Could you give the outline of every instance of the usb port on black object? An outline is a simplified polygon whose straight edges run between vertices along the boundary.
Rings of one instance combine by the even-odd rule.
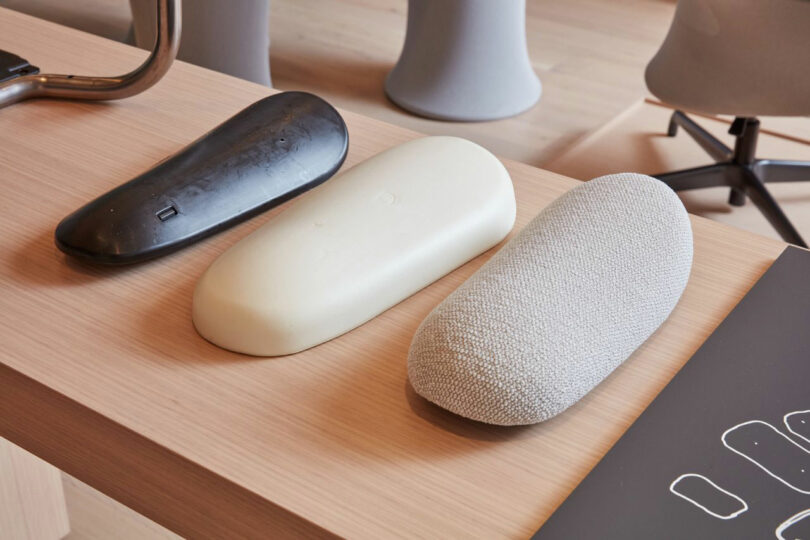
[[[162,210],[157,213],[157,217],[162,221],[165,221],[179,214],[174,206],[170,206]]]

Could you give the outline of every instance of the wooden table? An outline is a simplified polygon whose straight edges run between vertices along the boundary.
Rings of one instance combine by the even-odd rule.
[[[294,356],[258,359],[222,351],[196,335],[190,320],[191,293],[196,280],[216,256],[283,207],[164,259],[120,270],[91,267],[69,260],[53,247],[53,229],[60,219],[89,199],[131,178],[271,90],[178,62],[156,87],[127,101],[105,104],[46,101],[22,103],[0,111],[0,410],[0,435],[179,533],[188,536],[335,535],[357,537],[526,537],[537,529],[679,369],[783,249],[784,244],[694,217],[695,261],[689,287],[670,320],[613,375],[565,414],[537,426],[504,429],[465,421],[426,403],[408,388],[405,355],[417,325],[428,311],[492,255],[492,250],[347,335]],[[0,47],[22,55],[45,70],[105,74],[123,71],[140,62],[145,52],[0,9]],[[518,229],[550,201],[578,182],[518,163],[506,162],[515,184],[518,203]],[[418,134],[344,111],[352,141],[346,167]]]

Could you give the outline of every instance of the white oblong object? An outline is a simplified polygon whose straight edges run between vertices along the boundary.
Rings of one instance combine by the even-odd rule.
[[[550,204],[492,258],[427,316],[414,336],[408,359],[408,376],[415,391],[428,400],[459,415],[487,423],[503,425],[532,424],[553,417],[575,403],[614,370],[662,324],[676,304],[686,286],[692,263],[692,234],[688,216],[678,197],[664,184],[648,176],[627,173],[601,177],[574,188]]]
[[[204,338],[224,348],[258,356],[288,355],[312,347],[355,328],[501,241],[512,228],[515,217],[515,201],[511,179],[501,162],[485,149],[469,141],[453,137],[425,137],[389,149],[339,175],[297,200],[295,204],[222,254],[201,277],[194,294],[192,311],[195,328]]]

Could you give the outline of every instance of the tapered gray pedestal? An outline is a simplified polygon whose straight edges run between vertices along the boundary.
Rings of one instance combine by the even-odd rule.
[[[177,58],[201,66],[265,85],[271,86],[269,51],[270,42],[269,23],[269,0],[194,0],[183,3],[182,36]],[[155,0],[130,0],[133,15],[136,45],[150,50],[155,40]]]
[[[386,80],[386,93],[393,102],[418,115],[445,120],[464,121],[491,120],[515,115],[533,106],[541,95],[541,84],[531,66],[527,50],[525,26],[525,0],[409,0],[406,40],[398,62]]]

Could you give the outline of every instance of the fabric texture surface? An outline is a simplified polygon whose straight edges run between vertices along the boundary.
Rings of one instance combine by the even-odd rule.
[[[645,175],[625,173],[597,178],[566,193],[548,206],[483,266],[430,313],[415,333],[408,359],[408,376],[415,391],[431,402],[467,418],[498,425],[533,424],[553,417],[579,400],[624,361],[666,320],[685,288],[691,268],[693,248],[690,220],[677,195],[661,182]]]

